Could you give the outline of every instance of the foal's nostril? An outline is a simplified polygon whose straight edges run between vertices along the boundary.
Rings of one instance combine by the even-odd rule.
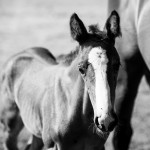
[[[98,128],[103,131],[106,131],[105,125],[103,123],[99,123],[98,118],[97,116],[95,119],[95,123]]]
[[[97,118],[96,116],[95,121],[96,126],[99,126],[98,117]]]
[[[99,125],[99,127],[102,131],[106,131],[105,125],[103,123]]]
[[[116,114],[115,113],[111,115],[113,116],[111,117],[105,118],[105,119],[98,117],[95,118],[95,124],[97,127],[98,128],[102,131],[105,132],[110,132],[114,129],[118,122],[118,119]]]

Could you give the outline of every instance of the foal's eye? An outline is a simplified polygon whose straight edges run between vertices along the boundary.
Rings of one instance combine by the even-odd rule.
[[[86,70],[84,69],[86,68],[79,68],[80,73],[83,75],[84,75]]]
[[[88,64],[86,63],[80,63],[78,66],[79,70],[82,75],[85,75],[86,73],[87,67],[88,69]]]

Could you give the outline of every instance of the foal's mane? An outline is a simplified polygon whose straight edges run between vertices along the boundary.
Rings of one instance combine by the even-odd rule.
[[[72,62],[77,56],[79,52],[79,46],[78,46],[75,48],[76,49],[67,54],[62,54],[60,55],[56,58],[58,63],[60,63],[64,65],[69,66]],[[101,37],[101,39],[103,39],[107,36],[106,35],[103,31],[100,30],[98,24],[94,24],[96,25],[90,25],[88,29],[89,33],[89,34],[93,35],[97,35]]]
[[[65,65],[69,66],[72,62],[77,56],[79,52],[79,46],[78,46],[75,48],[76,49],[67,54],[62,54],[60,55],[56,58],[57,62],[62,64]]]
[[[100,30],[98,24],[93,24],[95,25],[90,25],[89,28],[89,33],[96,34],[102,37],[104,37],[105,36],[103,31]]]

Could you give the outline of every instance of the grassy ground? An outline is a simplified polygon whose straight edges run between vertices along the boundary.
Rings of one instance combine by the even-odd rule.
[[[42,46],[50,49],[53,54],[57,55],[61,53],[66,53],[73,49],[78,43],[71,41],[69,30],[69,19],[72,13],[76,12],[85,23],[86,27],[91,24],[99,23],[102,29],[106,19],[106,13],[107,5],[106,0],[77,0],[73,1],[69,0],[29,0],[0,0],[0,68],[3,63],[13,54],[29,47],[38,46]],[[132,123],[134,130],[134,134],[130,148],[130,150],[145,150],[150,149],[150,137],[149,133],[150,129],[150,119],[148,118],[150,115],[149,89],[143,81],[140,87],[133,115]],[[23,145],[26,141],[29,135],[23,132],[18,140],[23,141],[19,144],[23,149]],[[106,145],[106,150],[112,150],[111,141],[111,135]],[[2,142],[4,136],[0,129],[0,145]]]

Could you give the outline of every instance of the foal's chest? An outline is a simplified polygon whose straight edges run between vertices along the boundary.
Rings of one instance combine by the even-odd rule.
[[[53,143],[54,141],[54,148],[55,146],[57,150],[101,150],[104,145],[105,141],[104,139],[99,136],[98,136],[96,132],[93,133],[93,130],[88,129],[88,127],[82,126],[73,126],[73,125],[65,127],[65,128],[60,125],[57,131],[56,130],[50,135],[54,136],[52,138]],[[51,141],[50,139],[47,141]],[[80,122],[79,125],[81,125]]]
[[[105,143],[105,140],[99,136],[95,133],[91,132],[87,129],[86,130],[83,128],[77,127],[79,128],[72,128],[69,130],[64,132],[63,134],[59,133],[60,134],[56,135],[56,141],[54,142],[55,147],[58,147],[55,149],[62,150],[101,150],[103,147]]]
[[[86,135],[88,136],[82,136],[77,138],[73,138],[71,139],[67,142],[68,141],[64,142],[63,141],[61,142],[60,140],[60,143],[56,143],[56,146],[58,150],[101,150],[103,148],[105,141],[106,140],[101,139],[96,135],[90,136]]]

